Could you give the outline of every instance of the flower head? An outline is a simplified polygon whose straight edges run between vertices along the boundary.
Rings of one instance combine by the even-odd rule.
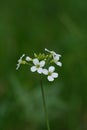
[[[55,67],[50,65],[52,64],[50,63],[54,63],[58,66],[62,66],[62,63],[58,60],[60,60],[61,55],[56,53],[57,52],[51,51],[45,48],[45,51],[49,52],[47,53],[49,54],[40,53],[38,54],[34,53],[34,57],[32,58],[28,56],[25,57],[25,60],[23,60],[23,56],[24,58],[25,54],[22,55],[18,61],[18,63],[16,69],[17,71],[22,63],[23,64],[30,65],[30,68],[31,72],[36,72],[40,74],[43,74],[47,76],[48,81],[52,81],[50,82],[54,81],[54,79],[58,77],[58,73],[55,72]],[[48,65],[48,70],[47,68]]]
[[[25,55],[26,54],[23,54],[18,61],[18,63],[16,69],[17,70],[18,70],[21,64],[25,64],[25,61],[22,60]]]
[[[56,53],[56,52],[48,50],[49,49],[45,48],[45,51],[50,52],[48,53],[52,54],[53,60],[54,63],[59,66],[62,66],[62,64],[59,60],[61,56],[61,55]]]
[[[36,58],[32,60],[34,61],[33,62],[34,66],[31,67],[31,71],[33,72],[37,71],[40,75],[43,71],[42,67],[45,65],[45,61],[44,60],[40,61]]]
[[[58,77],[58,73],[54,72],[55,71],[55,67],[54,66],[50,66],[48,70],[47,69],[43,69],[43,74],[48,75],[47,77],[48,81],[52,81],[51,82],[55,80],[53,79]]]

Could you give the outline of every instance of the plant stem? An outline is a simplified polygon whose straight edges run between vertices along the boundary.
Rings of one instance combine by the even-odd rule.
[[[47,130],[50,130],[49,122],[48,118],[48,114],[47,109],[45,98],[44,89],[43,88],[42,77],[40,77],[40,81],[41,89],[42,96],[43,104],[45,115],[46,120]]]

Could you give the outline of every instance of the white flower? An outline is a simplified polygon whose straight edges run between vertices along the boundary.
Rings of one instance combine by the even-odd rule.
[[[61,67],[62,65],[62,64],[59,60],[59,56],[57,55],[53,57],[53,62],[57,65]]]
[[[43,71],[42,67],[45,65],[45,61],[44,60],[40,61],[36,58],[32,60],[34,61],[33,62],[34,66],[31,67],[31,71],[33,72],[37,71],[40,75]]]
[[[28,56],[26,56],[26,61],[28,61],[28,62],[33,60]]]
[[[62,64],[59,60],[61,56],[62,55],[55,53],[57,52],[51,51],[45,48],[45,51],[50,52],[48,53],[52,54],[53,58],[53,61],[56,65],[61,66],[62,66]]]
[[[26,54],[23,54],[18,61],[18,63],[16,69],[17,71],[22,63],[25,64],[25,61],[22,61],[22,60],[25,55]]]
[[[60,59],[61,55],[56,53],[56,52],[48,50],[46,47],[45,50],[46,51],[52,54],[53,58],[55,56],[57,56],[58,59],[59,57]]]
[[[48,75],[47,77],[48,81],[52,81],[50,82],[54,81],[55,80],[53,79],[58,77],[58,73],[53,72],[55,71],[55,67],[54,66],[50,66],[48,70],[47,69],[43,69],[43,74]]]

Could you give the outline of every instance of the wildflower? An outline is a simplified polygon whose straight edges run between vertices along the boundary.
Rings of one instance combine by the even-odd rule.
[[[47,76],[48,81],[54,81],[54,79],[58,77],[58,73],[54,72],[55,71],[55,67],[53,66],[49,66],[48,70],[47,68],[44,68],[48,66],[46,65],[51,65],[49,64],[54,63],[59,66],[62,66],[62,63],[58,60],[60,60],[61,55],[56,53],[57,52],[51,51],[45,48],[45,51],[49,52],[49,54],[40,53],[38,54],[34,53],[34,58],[32,58],[28,56],[25,57],[25,60],[22,60],[25,55],[25,54],[22,55],[18,61],[18,63],[16,69],[17,71],[22,63],[23,64],[30,65],[31,67],[30,68],[31,72],[36,72],[40,74],[43,74]]]
[[[57,65],[61,67],[62,65],[62,64],[59,60],[59,55],[58,57],[57,55],[53,57],[53,62]]]
[[[62,55],[55,53],[57,52],[51,51],[45,48],[45,52],[46,51],[52,54],[53,58],[53,60],[52,60],[56,65],[61,66],[62,66],[62,64],[59,60],[61,56]]]
[[[25,55],[26,54],[23,54],[18,61],[18,63],[16,69],[17,70],[18,70],[21,64],[25,64],[25,61],[22,60]]]
[[[26,61],[28,61],[28,62],[33,60],[28,56],[26,57]]]
[[[34,61],[33,62],[34,66],[31,67],[31,71],[33,72],[37,71],[40,75],[43,71],[42,67],[45,65],[45,61],[44,60],[40,61],[36,58],[32,60]]]
[[[43,74],[48,75],[47,77],[48,81],[52,81],[51,82],[55,80],[53,79],[58,77],[58,73],[54,72],[55,71],[55,67],[54,66],[50,66],[48,70],[47,69],[43,69]]]
[[[58,59],[62,56],[61,55],[56,53],[56,52],[48,50],[49,49],[45,48],[45,51],[50,52],[48,53],[52,54],[53,57],[55,57],[55,55]]]

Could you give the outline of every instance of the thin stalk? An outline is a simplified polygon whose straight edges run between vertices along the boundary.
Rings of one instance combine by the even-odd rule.
[[[42,78],[40,76],[40,80],[41,90],[42,96],[43,104],[45,115],[46,120],[47,130],[50,130],[49,122],[48,117],[47,107],[46,104],[44,91],[43,87]]]

